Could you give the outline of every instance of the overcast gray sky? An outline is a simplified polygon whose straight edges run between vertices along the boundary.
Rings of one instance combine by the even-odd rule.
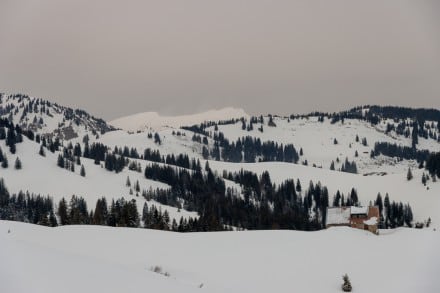
[[[294,1],[226,0],[217,1],[195,0],[122,1],[60,0],[32,1],[0,0],[0,92],[19,92],[48,99],[71,106],[83,108],[96,115],[108,119],[144,111],[157,111],[164,114],[184,114],[228,106],[243,107],[248,113],[300,113],[314,110],[333,111],[361,104],[386,104],[440,108],[440,1],[388,0],[355,1],[351,0]]]

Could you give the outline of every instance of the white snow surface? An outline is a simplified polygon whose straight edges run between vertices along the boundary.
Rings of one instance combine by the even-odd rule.
[[[150,129],[151,130],[160,130],[166,127],[178,128],[182,126],[190,126],[207,121],[218,121],[244,117],[245,118],[250,117],[243,109],[229,107],[220,109],[207,111],[200,113],[188,115],[174,116],[162,116],[156,112],[145,112],[119,118],[109,122],[112,126],[128,131],[141,131]]]
[[[177,233],[142,229],[116,228],[97,226],[67,226],[52,228],[14,222],[0,221],[0,292],[10,293],[95,292],[181,292],[244,292],[265,293],[270,292],[341,293],[342,275],[348,273],[355,293],[414,293],[429,293],[440,292],[440,281],[438,274],[440,267],[440,233],[431,229],[418,230],[401,228],[378,236],[366,231],[341,227],[315,232],[283,231],[257,231],[198,233],[181,234]],[[154,273],[149,269],[154,266],[161,266],[170,276]]]
[[[369,225],[374,225],[378,224],[378,220],[377,217],[373,217],[369,219],[364,221],[364,224]]]

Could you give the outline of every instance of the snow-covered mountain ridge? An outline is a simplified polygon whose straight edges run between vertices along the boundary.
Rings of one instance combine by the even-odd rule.
[[[103,119],[97,118],[80,109],[74,109],[67,107],[42,99],[19,94],[9,95],[0,93],[0,118],[5,118],[24,129],[49,137],[56,137],[62,140],[73,140],[81,138],[85,135],[94,136],[98,136],[108,131],[114,130],[114,128],[106,123]]]
[[[188,115],[172,116],[163,116],[156,112],[145,112],[123,117],[110,121],[109,124],[126,131],[130,131],[132,132],[150,130],[150,131],[161,130],[166,127],[173,128],[178,128],[184,126],[189,126],[202,123],[206,121],[219,121],[237,118],[248,118],[249,116],[243,109],[228,107],[216,110],[211,110],[200,113]]]
[[[172,117],[162,117],[156,113],[144,113],[123,118],[119,121],[125,130],[115,130],[102,120],[93,117],[81,110],[74,110],[42,100],[20,95],[11,96],[1,95],[1,116],[7,120],[44,137],[61,136],[61,145],[57,150],[49,140],[45,141],[24,138],[23,142],[16,144],[16,153],[8,152],[8,140],[0,143],[4,155],[9,161],[9,168],[3,168],[0,177],[4,179],[9,191],[14,194],[25,191],[51,196],[56,204],[63,198],[67,199],[73,194],[83,197],[90,207],[94,207],[97,200],[104,196],[110,201],[121,197],[135,202],[140,214],[145,203],[152,204],[168,212],[170,219],[197,218],[201,208],[193,198],[179,197],[171,200],[163,196],[153,195],[155,190],[176,190],[171,181],[142,173],[156,164],[194,171],[196,162],[202,167],[208,164],[215,176],[224,182],[225,191],[244,199],[245,186],[232,177],[242,170],[250,171],[260,177],[267,171],[275,187],[293,179],[300,182],[304,189],[298,193],[304,199],[310,182],[324,186],[329,193],[330,202],[338,191],[347,196],[354,188],[359,194],[359,204],[365,205],[375,201],[378,193],[390,195],[393,201],[411,204],[415,221],[426,221],[430,216],[434,221],[439,201],[435,195],[439,189],[434,176],[427,176],[428,171],[418,167],[426,161],[427,154],[440,152],[438,110],[395,108],[360,107],[338,113],[316,113],[285,117],[272,115],[250,116],[240,109],[229,108],[192,115]],[[382,143],[397,145],[399,153],[392,148],[376,146]],[[15,170],[12,165],[19,158],[22,164],[21,170]],[[66,127],[76,130],[74,136],[66,137]],[[406,180],[408,168],[412,169],[414,180]],[[49,175],[54,181],[49,183],[44,179]],[[416,148],[411,147],[416,137]],[[69,186],[62,182],[73,182]],[[84,168],[86,175],[81,177]]]

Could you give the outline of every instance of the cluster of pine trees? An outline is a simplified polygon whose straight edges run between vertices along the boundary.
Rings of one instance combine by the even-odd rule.
[[[142,220],[145,228],[161,230],[170,230],[176,232],[195,232],[208,231],[206,226],[201,223],[197,218],[190,217],[186,218],[181,217],[178,223],[176,219],[170,220],[170,217],[167,211],[162,212],[161,208],[158,208],[154,205],[149,206],[147,203],[144,203],[142,214]],[[222,230],[226,230],[226,227],[218,227]]]
[[[4,180],[0,177],[0,219],[24,222],[49,226],[57,226],[57,221],[53,209],[53,203],[51,198],[33,194],[21,192],[11,195],[5,185]]]
[[[391,143],[383,142],[376,142],[373,152],[371,154],[372,157],[379,155],[382,155],[390,157],[396,157],[402,160],[404,159],[409,160],[415,160],[420,163],[421,162],[426,161],[430,154],[430,152],[426,150],[418,150],[412,147],[403,146]]]
[[[234,142],[230,143],[228,139],[225,138],[223,133],[219,132],[214,135],[215,144],[210,154],[210,158],[217,160],[221,160],[231,162],[247,162],[266,161],[279,161],[297,163],[299,159],[299,155],[293,144],[289,144],[283,145],[273,141],[269,141],[263,142],[258,138],[250,136],[239,138]]]
[[[243,196],[235,190],[230,188],[226,189],[224,181],[214,175],[209,166],[205,166],[205,173],[200,171],[190,172],[186,170],[180,170],[167,166],[152,165],[145,168],[145,176],[150,179],[161,181],[171,186],[171,190],[157,190],[147,192],[147,199],[152,198],[161,203],[178,207],[182,207],[190,211],[196,211],[200,214],[199,222],[205,224],[207,230],[218,229],[225,226],[233,226],[246,229],[268,229],[279,228],[284,229],[315,230],[323,227],[323,221],[328,203],[328,190],[319,184],[315,185],[304,194],[304,200],[301,195],[301,186],[298,180],[297,184],[292,180],[287,180],[278,186],[272,183],[269,173],[265,171],[260,178],[256,174],[246,171],[235,173],[223,174],[226,178],[242,185],[243,191]],[[316,217],[312,219],[308,216],[314,208]]]
[[[355,161],[350,162],[348,159],[347,157],[342,165],[340,171],[344,172],[353,173],[357,174],[357,166],[355,162]]]
[[[374,206],[378,206],[380,214],[379,228],[387,229],[392,228],[400,227],[404,226],[413,227],[413,216],[412,209],[409,204],[404,204],[401,202],[397,202],[391,201],[388,194],[386,194],[383,200],[380,192],[374,202]]]
[[[419,121],[440,121],[440,111],[436,109],[429,109],[421,108],[417,109],[404,107],[390,106],[378,106],[375,105],[371,106],[367,106],[372,114],[375,114],[383,118],[392,119],[406,119],[410,118]]]
[[[346,198],[345,197],[343,193],[342,193],[338,190],[334,196],[333,199],[333,204],[332,202],[333,207],[353,206],[357,206],[359,205],[359,201],[358,196],[356,189],[352,188],[350,192],[348,194]]]
[[[0,140],[5,140],[6,146],[8,147],[11,154],[15,154],[16,150],[16,145],[17,143],[21,143],[23,140],[22,134],[22,130],[18,125],[16,126],[11,122],[10,122],[6,119],[4,119],[0,118]],[[31,133],[33,132],[25,133],[28,135]]]

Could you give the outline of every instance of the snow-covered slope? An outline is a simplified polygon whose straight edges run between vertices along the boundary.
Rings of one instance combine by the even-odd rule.
[[[414,162],[400,161],[381,157],[374,159],[370,159],[370,153],[376,142],[394,143],[404,146],[411,146],[411,139],[392,133],[386,133],[383,129],[389,121],[385,121],[374,127],[369,122],[352,119],[346,119],[343,123],[339,122],[332,124],[329,119],[319,122],[317,117],[291,119],[280,117],[273,117],[276,127],[268,127],[266,122],[263,133],[257,130],[259,124],[255,124],[253,131],[242,130],[242,123],[218,125],[218,131],[231,141],[235,141],[239,138],[250,136],[258,138],[262,141],[273,141],[284,144],[292,143],[298,150],[302,147],[304,155],[300,158],[301,162],[308,161],[308,165],[315,165],[324,169],[329,169],[332,161],[336,162],[334,167],[339,170],[346,157],[351,161],[355,161],[360,173],[381,172],[398,173],[407,171],[408,166],[415,166]],[[424,149],[434,152],[440,151],[440,143],[432,139],[419,138],[418,149]],[[214,132],[214,127],[208,127],[207,132]],[[362,138],[366,139],[367,145],[362,144]],[[359,157],[354,157],[357,150]],[[356,136],[360,138],[356,143]]]
[[[140,194],[136,195],[136,193],[130,194],[131,187],[126,186],[127,176],[130,180],[133,186],[137,180],[140,186],[141,191],[158,188],[166,189],[170,186],[160,182],[146,179],[142,173],[131,171],[126,168],[121,173],[110,172],[106,170],[100,165],[95,165],[93,160],[82,158],[80,162],[84,165],[86,172],[86,177],[80,176],[80,169],[77,165],[75,172],[58,167],[56,163],[58,154],[47,151],[45,157],[38,155],[39,145],[33,142],[25,139],[23,143],[17,144],[17,155],[7,154],[8,161],[12,164],[18,156],[22,163],[22,170],[16,170],[12,166],[6,169],[0,169],[0,178],[3,178],[7,187],[11,193],[25,192],[27,191],[45,196],[47,195],[52,196],[56,205],[63,197],[68,201],[72,195],[84,197],[88,205],[89,209],[94,209],[97,199],[105,197],[109,203],[113,199],[117,199],[123,197],[127,200],[135,199],[140,213],[146,200]],[[177,208],[162,205],[154,201],[150,201],[149,203],[168,211],[170,218],[178,220],[182,217],[197,217],[196,212],[188,212],[182,209],[179,212]],[[3,141],[0,140],[0,146],[3,150],[7,149]]]
[[[367,206],[376,199],[378,193],[381,193],[382,197],[388,192],[391,200],[396,202],[409,203],[413,209],[415,221],[425,222],[430,216],[433,220],[435,226],[440,228],[440,183],[436,182],[428,182],[426,186],[421,183],[421,179],[423,170],[413,169],[414,179],[409,182],[406,178],[406,173],[398,174],[389,174],[385,176],[365,176],[358,174],[354,174],[294,164],[279,162],[247,163],[239,164],[213,161],[209,161],[210,167],[215,170],[220,174],[225,170],[233,172],[237,172],[242,169],[251,171],[260,175],[263,171],[268,171],[274,183],[279,184],[288,179],[299,179],[304,189],[307,189],[310,181],[316,184],[319,182],[324,186],[328,187],[331,198],[338,190],[347,197],[352,187],[357,190],[361,204]]]
[[[35,133],[51,137],[57,137],[63,140],[81,141],[84,135],[88,135],[91,137],[96,137],[108,131],[115,130],[103,120],[95,117],[83,110],[70,108],[42,99],[19,94],[14,95],[0,94],[0,118],[5,118],[26,130],[31,130]]]
[[[177,116],[162,116],[155,112],[147,112],[119,118],[109,122],[109,123],[117,128],[132,132],[148,130],[159,130],[167,127],[178,128],[182,126],[189,126],[207,121],[220,121],[243,117],[247,118],[248,116],[244,110],[236,108],[229,107],[217,110],[212,110],[197,114]]]
[[[352,119],[346,119],[344,123],[330,123],[329,118],[320,123],[316,117],[289,119],[282,117],[273,117],[276,127],[265,126],[263,132],[257,130],[257,123],[252,131],[243,130],[241,122],[216,126],[217,130],[212,126],[206,129],[207,133],[221,132],[231,142],[245,136],[257,137],[263,141],[274,141],[280,144],[293,143],[298,150],[303,148],[303,154],[300,158],[300,163],[308,160],[308,165],[276,162],[248,163],[228,163],[209,160],[209,165],[221,175],[223,171],[237,171],[244,169],[260,174],[264,171],[269,171],[272,180],[278,184],[287,179],[299,179],[305,190],[310,181],[329,187],[330,201],[337,190],[347,195],[352,188],[357,189],[361,203],[366,205],[375,200],[378,193],[384,194],[389,193],[391,200],[410,204],[413,209],[415,221],[424,221],[431,216],[434,225],[438,225],[437,215],[440,211],[440,183],[429,181],[425,187],[421,182],[423,170],[417,170],[417,162],[380,156],[371,159],[370,153],[376,142],[388,142],[407,146],[411,146],[411,139],[394,133],[384,133],[384,124],[393,121],[384,121],[373,127],[369,122]],[[82,159],[88,175],[84,178],[79,175],[79,166],[74,174],[56,166],[57,154],[47,153],[46,159],[38,155],[39,145],[26,139],[23,143],[17,145],[17,155],[7,155],[11,164],[18,155],[23,163],[23,169],[18,171],[12,168],[1,170],[1,174],[11,192],[15,193],[21,190],[53,196],[56,203],[62,197],[69,198],[72,194],[83,196],[92,208],[99,197],[136,199],[140,210],[145,199],[130,194],[125,182],[128,176],[132,182],[139,180],[142,189],[167,188],[166,184],[145,179],[142,173],[126,170],[117,174],[94,164],[92,160]],[[191,116],[163,117],[154,123],[166,121],[175,125],[157,130],[162,142],[158,144],[148,137],[148,132],[130,133],[124,130],[110,131],[97,138],[91,136],[91,141],[100,142],[110,147],[135,147],[141,155],[145,148],[158,149],[162,155],[175,154],[186,154],[201,161],[202,167],[205,163],[202,154],[202,144],[192,140],[193,131],[179,129],[177,125],[220,118],[211,112]],[[333,160],[337,171],[346,158],[357,163],[359,174],[352,174],[329,170]],[[419,138],[419,148],[434,151],[440,151],[440,143],[432,139]],[[188,216],[194,217],[196,213],[188,213],[183,210],[178,215],[175,208],[166,207],[173,217]],[[409,166],[413,168],[414,180],[406,181],[406,173]],[[207,147],[212,148],[215,141],[209,136]],[[226,184],[240,190],[240,186],[226,180]],[[230,113],[245,114],[242,110],[224,111]],[[222,115],[221,120],[227,118],[221,110],[215,114]],[[142,167],[152,162],[140,160]],[[0,146],[6,151],[5,143],[0,141]],[[44,180],[50,173],[51,183]],[[366,146],[361,143],[363,137],[367,142]],[[355,140],[357,135],[361,141]],[[334,143],[335,138],[339,143]],[[62,182],[72,183],[67,185]]]
[[[440,291],[440,281],[437,274],[440,269],[440,232],[431,230],[398,229],[379,236],[360,230],[345,228],[333,228],[319,232],[275,231],[196,233],[182,234],[141,229],[115,228],[92,226],[69,226],[50,228],[14,222],[0,221],[0,292],[34,293],[69,292],[184,292],[249,292],[260,293],[273,292],[334,293],[341,292],[342,275],[348,273],[353,287],[353,292],[402,293],[432,293]],[[169,276],[152,272],[153,266],[160,266]]]

